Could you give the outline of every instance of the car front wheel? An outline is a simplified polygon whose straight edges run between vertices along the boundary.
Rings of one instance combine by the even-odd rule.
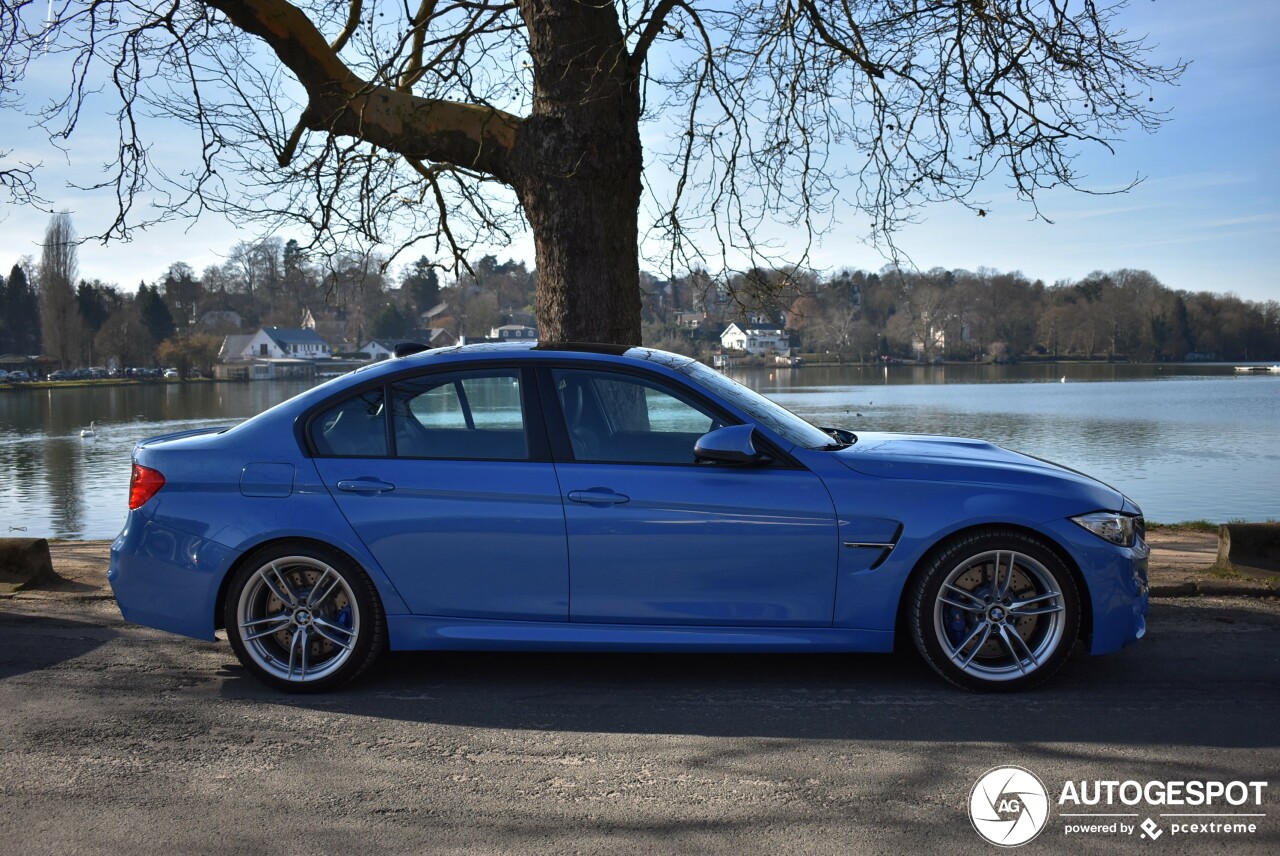
[[[385,644],[385,623],[373,585],[364,571],[343,554],[316,544],[295,543],[267,546],[245,559],[228,588],[224,616],[229,642],[243,665],[265,684],[291,693],[330,690],[356,677],[377,658]]]
[[[1080,626],[1079,598],[1074,580],[1061,558],[1036,538],[1019,530],[992,530],[966,535],[948,544],[927,562],[911,591],[910,626],[915,644],[928,664],[945,678],[964,689],[982,691],[1013,691],[1031,688],[1052,676],[1069,657]]]

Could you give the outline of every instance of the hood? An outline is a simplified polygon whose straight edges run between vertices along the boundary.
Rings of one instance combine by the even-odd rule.
[[[1098,501],[1106,500],[1099,508],[1120,510],[1127,501],[1120,492],[1091,477],[1066,467],[1003,448],[982,440],[936,436],[859,432],[855,444],[836,453],[836,457],[847,467],[862,474],[883,478],[1015,486],[1019,487],[1068,489],[1073,486],[1095,495]]]

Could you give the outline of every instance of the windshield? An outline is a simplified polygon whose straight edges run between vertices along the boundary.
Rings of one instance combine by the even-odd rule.
[[[830,448],[834,443],[832,437],[774,402],[714,370],[696,361],[691,361],[675,368],[680,372],[702,387],[735,406],[795,445],[810,449]]]

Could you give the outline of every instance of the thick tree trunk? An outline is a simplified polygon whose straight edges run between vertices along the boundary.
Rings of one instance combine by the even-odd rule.
[[[639,135],[640,96],[613,5],[584,3],[573,0],[524,0],[520,8],[528,25],[534,70],[534,113],[521,124],[512,160],[512,180],[534,234],[537,272],[537,315],[541,342],[603,342],[637,346],[641,339],[637,217],[641,190],[642,154]]]
[[[616,156],[600,159],[568,176],[543,173],[521,182],[520,197],[535,238],[537,281],[536,298],[540,341],[547,342],[604,342],[629,345],[640,345],[641,335],[637,239],[637,214],[640,192],[638,155],[633,159]]]

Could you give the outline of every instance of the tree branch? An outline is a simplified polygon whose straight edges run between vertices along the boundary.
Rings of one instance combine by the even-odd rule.
[[[341,51],[357,28],[360,22],[360,18],[363,8],[362,0],[350,0],[347,20],[343,29],[329,47],[336,53]]]
[[[809,19],[815,32],[826,46],[841,56],[855,63],[871,78],[881,79],[885,77],[884,69],[868,60],[869,53],[859,28],[850,20],[849,25],[859,50],[853,50],[832,35],[825,25],[821,14],[811,0],[800,0],[799,5]]]
[[[630,60],[633,71],[638,73],[646,60],[649,49],[660,33],[665,25],[667,17],[676,6],[684,4],[677,0],[660,0],[655,7],[631,54]]]
[[[352,71],[304,13],[286,0],[206,0],[207,4],[225,14],[234,25],[262,39],[307,90],[309,103],[299,123],[313,130],[357,138],[408,157],[444,162],[493,175],[506,182],[510,176],[508,157],[514,147],[520,118],[492,107],[422,97],[365,81]]]

